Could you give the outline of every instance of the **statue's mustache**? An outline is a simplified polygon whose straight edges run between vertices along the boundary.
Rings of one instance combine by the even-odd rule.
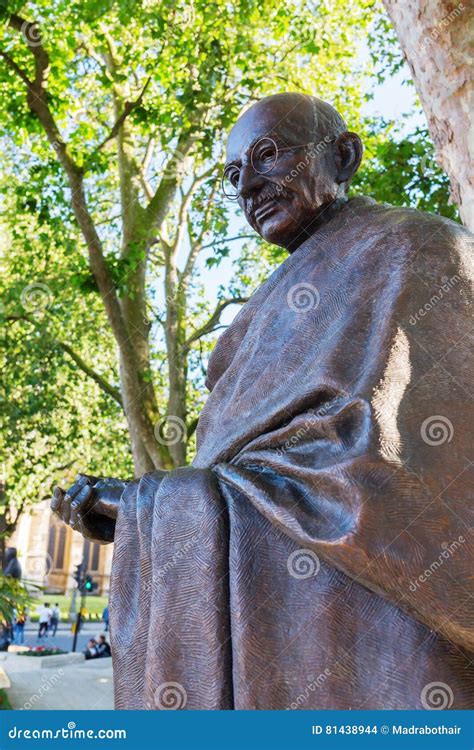
[[[260,206],[267,201],[272,200],[284,199],[284,198],[289,197],[289,191],[278,183],[274,183],[272,182],[267,185],[259,192],[246,199],[245,204],[246,213],[252,215],[253,215]]]

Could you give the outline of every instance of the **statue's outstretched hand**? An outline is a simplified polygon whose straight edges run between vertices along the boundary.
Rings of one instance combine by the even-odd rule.
[[[109,478],[102,479],[79,473],[74,484],[66,492],[59,487],[55,488],[51,504],[51,508],[62,520],[89,540],[105,543],[112,542],[114,538],[115,526],[121,494],[128,482],[121,480]]]

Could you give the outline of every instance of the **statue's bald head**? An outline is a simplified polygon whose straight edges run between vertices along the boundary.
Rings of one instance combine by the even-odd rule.
[[[227,165],[235,165],[236,169],[228,168],[225,174],[232,179],[239,193],[239,201],[249,222],[265,239],[293,250],[317,228],[318,221],[326,209],[346,200],[348,185],[360,162],[362,145],[357,135],[348,131],[345,121],[331,105],[315,97],[299,93],[283,93],[267,97],[254,104],[243,113],[231,130],[227,146]],[[277,143],[278,153],[274,168],[264,172],[256,167],[259,148],[270,147]]]
[[[347,126],[341,115],[329,104],[314,96],[298,93],[282,93],[263,98],[244,111],[233,127],[229,136],[227,150],[228,158],[231,150],[239,149],[248,144],[256,127],[260,129],[267,135],[279,135],[289,145],[295,145],[313,140],[324,140],[324,136],[336,137],[347,130]]]

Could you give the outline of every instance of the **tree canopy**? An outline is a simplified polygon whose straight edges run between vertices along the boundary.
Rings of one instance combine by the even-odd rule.
[[[287,89],[313,93],[333,103],[366,143],[366,159],[353,188],[376,198],[455,215],[447,200],[447,180],[428,157],[431,146],[425,131],[397,139],[394,124],[362,116],[368,70],[359,60],[360,43],[372,34],[373,74],[397,57],[396,40],[385,38],[377,31],[387,20],[372,0],[302,3],[298,0],[173,1],[66,2],[3,2],[0,53],[0,89],[4,105],[0,114],[2,265],[2,382],[1,443],[5,507],[22,508],[48,494],[56,481],[68,481],[76,471],[121,476],[185,464],[192,456],[197,418],[205,396],[204,378],[208,356],[229,311],[241,304],[284,254],[253,237],[237,211],[220,194],[220,178],[226,133],[244,106],[264,95]]]

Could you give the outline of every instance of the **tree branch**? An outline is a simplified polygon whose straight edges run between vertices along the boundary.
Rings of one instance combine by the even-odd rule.
[[[173,243],[172,242],[171,254],[174,258],[179,249],[183,238],[186,225],[186,219],[192,198],[196,191],[213,172],[216,167],[213,165],[202,174],[195,177],[188,191],[183,196],[178,212],[177,225],[177,229]]]
[[[7,64],[21,79],[27,86],[31,86],[31,82],[26,74],[8,54],[0,50],[0,56],[5,60]]]
[[[187,439],[189,440],[196,430],[198,424],[199,418],[200,417],[194,417],[187,425]]]
[[[99,288],[109,320],[119,343],[129,348],[127,331],[122,318],[117,296],[103,253],[101,242],[87,206],[83,183],[83,171],[73,160],[62,137],[51,112],[46,94],[46,84],[50,68],[49,57],[40,43],[28,46],[35,60],[35,77],[33,81],[27,79],[26,84],[28,105],[32,113],[36,115],[42,126],[50,143],[54,149],[68,179],[71,192],[71,201],[72,207],[88,248],[91,268]],[[9,16],[9,26],[27,35],[29,30],[37,28],[36,24],[28,22],[15,14]]]
[[[96,153],[104,147],[109,141],[114,139],[118,134],[126,119],[134,109],[140,105],[144,95],[150,83],[151,79],[149,76],[142,90],[137,99],[131,102],[126,100],[124,107],[124,110],[113,125],[109,134],[96,148],[93,153]]]
[[[249,297],[236,297],[222,300],[218,303],[214,311],[206,323],[195,331],[187,340],[183,346],[184,352],[188,352],[191,344],[203,336],[212,332],[220,321],[221,314],[225,308],[232,304],[243,304],[248,301]]]
[[[145,174],[147,172],[152,158],[155,145],[155,141],[153,137],[150,137],[147,144],[144,157],[141,166]]]
[[[102,390],[113,398],[123,408],[122,398],[119,390],[113,386],[109,384],[105,378],[99,374],[85,362],[83,358],[74,351],[70,345],[58,339],[43,328],[41,328],[42,335],[46,333],[50,340],[68,354],[81,370],[99,385]],[[35,321],[26,315],[8,315],[5,320],[15,322],[24,321],[35,327]]]
[[[162,177],[158,186],[145,211],[144,221],[148,234],[155,232],[157,228],[160,228],[167,213],[169,207],[174,198],[177,188],[182,181],[183,176],[180,172],[180,164],[183,162],[193,143],[193,138],[187,134],[180,138],[174,151],[167,163]]]
[[[105,379],[88,365],[69,345],[64,342],[57,340],[58,345],[63,349],[84,373],[97,383],[102,390],[110,396],[123,408],[123,402],[120,391],[116,388],[108,383]]]
[[[180,275],[180,282],[184,289],[187,284],[188,280],[192,273],[196,259],[203,248],[202,241],[208,229],[209,217],[214,200],[215,194],[217,190],[217,180],[209,194],[204,214],[202,224],[202,230],[197,238],[193,239],[191,231],[191,222],[188,220],[188,231],[190,246],[190,250],[183,270]]]
[[[148,170],[153,154],[155,142],[152,136],[148,141],[146,148],[145,154],[142,162],[139,168],[140,177],[142,186],[146,197],[149,202],[153,196],[153,191],[151,186],[148,180],[147,175]]]
[[[253,239],[255,240],[259,238],[255,233],[251,235],[239,235],[229,238],[221,239],[217,239],[205,245],[201,246],[200,250],[209,249],[207,248],[213,247],[217,245],[244,239]]]

